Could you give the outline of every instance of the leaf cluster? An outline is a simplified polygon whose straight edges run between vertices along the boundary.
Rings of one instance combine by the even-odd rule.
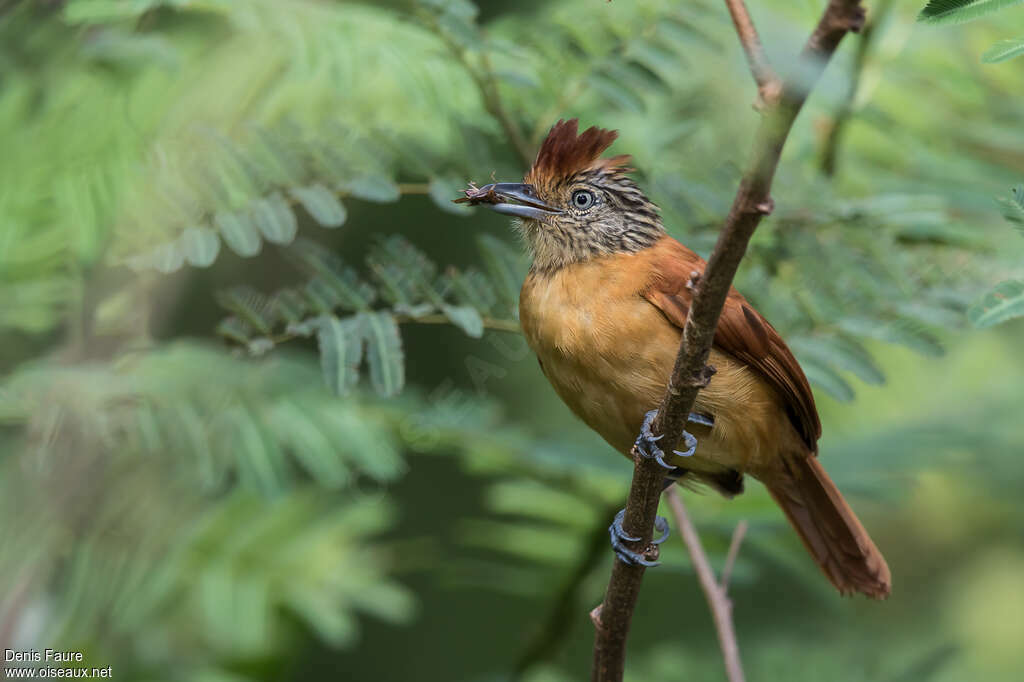
[[[310,277],[301,287],[284,288],[267,297],[244,285],[217,294],[219,305],[234,313],[218,326],[219,335],[244,346],[252,354],[261,354],[291,338],[316,336],[325,380],[334,393],[343,394],[356,384],[365,355],[373,388],[384,398],[398,394],[404,385],[404,358],[399,329],[400,322],[451,323],[472,338],[482,337],[485,327],[518,331],[515,313],[522,258],[501,241],[486,235],[477,240],[486,267],[460,270],[451,266],[442,273],[427,255],[399,235],[381,240],[365,259],[369,280],[365,280],[339,257],[312,241],[300,241],[285,253]]]
[[[1001,323],[1013,318],[1024,316],[1024,279],[1008,279],[999,283],[980,298],[972,303],[967,312],[969,320],[976,328],[987,328]],[[1024,236],[1024,185],[1018,185],[1011,189],[1011,197],[1000,199],[1004,217],[1008,223]]]
[[[918,21],[935,24],[957,24],[970,22],[1015,5],[1020,4],[1021,0],[930,0],[918,16]],[[1024,38],[1000,40],[981,55],[982,63],[999,63],[1024,54]]]

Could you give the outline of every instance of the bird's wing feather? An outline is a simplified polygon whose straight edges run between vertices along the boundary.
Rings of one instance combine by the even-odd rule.
[[[821,434],[821,426],[810,386],[799,364],[777,331],[735,289],[731,289],[721,315],[714,341],[715,346],[756,370],[773,386],[782,398],[792,423],[812,452],[817,452],[816,443]],[[706,263],[690,250],[672,238],[665,237],[654,248],[654,276],[642,294],[647,300],[660,309],[667,319],[681,330],[684,326],[693,299],[689,286],[693,272],[703,274]]]

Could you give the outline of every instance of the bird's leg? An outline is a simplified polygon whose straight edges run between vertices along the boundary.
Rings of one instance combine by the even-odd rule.
[[[653,458],[662,466],[671,471],[666,476],[663,483],[663,490],[675,483],[686,473],[685,469],[667,464],[664,460],[664,453],[656,444],[663,436],[654,436],[650,428],[657,413],[657,409],[646,413],[640,435],[634,444],[643,457]],[[646,559],[643,554],[629,549],[622,543],[639,541],[640,537],[634,537],[627,534],[622,526],[625,513],[624,509],[617,513],[609,529],[613,551],[620,560],[629,565],[657,566],[658,562]],[[655,531],[661,534],[650,543],[657,546],[664,542],[669,535],[668,521],[663,517],[657,516],[655,520]],[[688,422],[710,427],[714,425],[714,417],[692,412],[688,417]],[[678,456],[691,456],[695,451],[697,443],[696,438],[684,430],[683,437],[688,449],[684,452],[674,451]]]
[[[636,542],[641,538],[628,535],[624,530],[622,524],[625,513],[625,508],[617,513],[612,524],[609,529],[613,551],[620,560],[629,565],[641,565],[647,567],[657,566],[659,562],[646,559],[642,553],[633,551],[626,547],[622,542]],[[657,515],[654,526],[656,531],[660,533],[659,537],[652,539],[651,544],[658,545],[664,542],[669,536],[669,530],[667,520],[663,517]]]
[[[667,469],[674,469],[675,467],[664,460],[664,453],[657,445],[657,441],[661,439],[663,435],[655,436],[651,430],[651,425],[657,415],[657,410],[651,410],[645,414],[640,434],[635,441],[635,448],[644,458],[653,458],[661,466]],[[697,445],[697,440],[690,432],[684,431],[682,437],[687,449],[683,451],[673,450],[676,455],[686,457],[694,455]],[[710,427],[714,426],[714,418],[707,415],[692,412],[688,417],[688,422]]]

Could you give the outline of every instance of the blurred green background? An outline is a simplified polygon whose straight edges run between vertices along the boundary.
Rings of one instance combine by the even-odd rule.
[[[631,468],[561,406],[516,330],[515,298],[527,264],[505,218],[450,204],[466,181],[515,180],[549,126],[562,116],[621,131],[614,152],[633,154],[639,181],[661,207],[670,232],[706,256],[733,195],[755,124],[754,89],[723,3],[649,0],[345,2],[324,0],[0,0],[0,648],[74,648],[121,680],[519,680],[541,682],[588,679],[592,632],[587,612],[600,601],[612,560],[605,528],[625,497]],[[751,523],[729,591],[748,680],[1019,681],[1024,660],[1024,463],[1022,322],[1024,194],[1011,191],[1024,177],[1024,60],[982,65],[978,56],[997,39],[1024,34],[1024,10],[957,27],[916,24],[917,4],[869,0],[869,29],[846,40],[795,126],[775,184],[776,212],[759,229],[736,284],[789,340],[815,387],[824,426],[820,455],[890,561],[894,595],[882,604],[834,595],[759,484],[731,503],[711,494],[685,494],[712,561],[720,569],[735,524]],[[673,535],[660,568],[647,574],[631,635],[627,678],[652,681],[725,679],[710,618],[684,549]],[[820,0],[750,0],[769,55],[785,74],[824,5]]]

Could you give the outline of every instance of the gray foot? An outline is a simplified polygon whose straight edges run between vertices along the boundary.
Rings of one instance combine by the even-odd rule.
[[[637,542],[640,538],[627,535],[622,526],[625,510],[623,509],[617,513],[612,524],[609,528],[612,548],[619,560],[628,565],[641,565],[647,567],[657,566],[659,562],[646,559],[641,553],[635,552],[626,547],[622,542]],[[657,545],[663,543],[669,535],[668,521],[663,517],[657,516],[655,522],[655,530],[662,535],[652,540],[652,544]]]

